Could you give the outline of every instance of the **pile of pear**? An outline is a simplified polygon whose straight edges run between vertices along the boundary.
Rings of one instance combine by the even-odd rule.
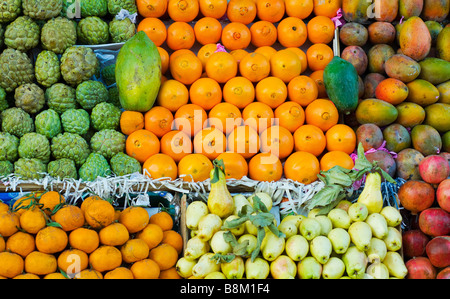
[[[238,213],[244,205],[252,205],[252,199],[256,194],[270,211],[272,207],[272,199],[268,194],[260,192],[247,197],[241,194],[233,196],[234,208],[232,214],[223,218],[211,212],[203,201],[194,201],[186,208],[186,225],[190,232],[190,237],[182,255],[175,266],[180,276],[191,279],[337,279],[375,279],[404,278],[408,273],[401,254],[402,236],[399,228],[403,218],[395,207],[386,206],[379,212],[370,212],[365,204],[360,202],[352,203],[344,200],[326,215],[319,214],[317,209],[312,210],[306,215],[289,215],[283,218],[276,228],[283,233],[280,238],[267,228],[265,232],[265,236],[260,246],[260,255],[253,260],[249,257],[257,245],[257,227],[249,221],[232,230],[222,229],[225,221],[238,218]],[[224,234],[229,230],[239,243],[247,242],[246,253],[242,255],[236,255],[231,262],[219,262],[212,257],[217,254],[227,255],[233,253],[233,247],[224,238]]]

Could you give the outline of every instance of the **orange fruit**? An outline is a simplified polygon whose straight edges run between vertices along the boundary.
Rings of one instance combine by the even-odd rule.
[[[222,32],[222,26],[220,22],[216,19],[211,17],[203,17],[196,22],[194,26],[194,31],[196,39],[200,44],[204,45],[219,42]]]
[[[271,107],[267,104],[260,102],[253,102],[248,105],[243,109],[242,114],[243,119],[245,125],[249,126],[255,130],[259,133],[263,132],[265,130],[269,127],[273,125],[274,121],[274,112]]]
[[[235,49],[237,50],[230,51],[230,53],[235,59],[239,67],[240,62],[244,56],[245,56],[250,52],[248,52],[244,49]]]
[[[223,87],[223,98],[225,102],[235,105],[237,108],[242,109],[246,107],[246,106],[254,101],[255,97],[255,88],[252,82],[246,78],[241,76],[236,76],[227,81]]]
[[[112,223],[115,219],[115,210],[113,206],[109,201],[105,200],[96,200],[89,205],[85,211],[85,218],[88,225],[95,229],[100,229]]]
[[[99,272],[103,272],[112,270],[120,266],[121,266],[123,260],[122,255],[119,249],[113,246],[103,245],[93,251],[89,256],[89,263],[92,268],[93,269]]]
[[[14,212],[18,214],[19,216],[23,213],[29,208],[36,204],[38,200],[38,199],[33,196],[33,194],[30,194],[30,195],[23,197],[20,198],[15,201],[12,206]]]
[[[200,59],[195,55],[187,52],[185,53],[181,53],[175,57],[170,62],[170,67],[169,65],[170,72],[173,78],[174,79],[186,85],[190,85],[191,84],[201,77],[203,70],[202,63]]]
[[[144,162],[143,167],[143,173],[149,177],[153,179],[166,179],[175,180],[178,176],[178,172],[176,162],[168,155],[159,153],[150,157]]]
[[[273,54],[270,60],[270,67],[271,75],[280,79],[287,84],[291,80],[296,77],[300,75],[302,67],[301,61],[296,53],[287,49],[283,49],[285,50],[280,50]]]
[[[308,38],[312,44],[321,43],[327,44],[333,41],[335,30],[335,26],[333,21],[329,17],[323,16],[315,16],[308,22],[307,27]]]
[[[244,157],[241,154],[232,152],[225,152],[221,154],[215,159],[223,161],[225,168],[225,175],[226,179],[234,179],[239,180],[244,177],[248,175],[248,164]]]
[[[45,227],[47,223],[47,214],[42,210],[36,207],[34,208],[30,208],[20,215],[19,222],[20,220],[20,226],[23,231],[33,234],[35,234],[41,229]],[[83,221],[82,226],[84,223],[84,218]]]
[[[5,251],[6,252],[0,252],[0,275],[1,277],[12,278],[21,274],[24,270],[24,260],[20,255],[13,253]]]
[[[251,44],[256,47],[271,46],[277,41],[277,29],[273,23],[266,21],[257,21],[251,25],[250,29],[251,35]]]
[[[139,15],[146,18],[149,17],[153,17],[157,18],[161,17],[165,14],[167,10],[168,2],[167,0],[137,0],[136,3]]]
[[[277,77],[270,76],[263,79],[256,84],[255,91],[256,101],[266,104],[273,109],[275,109],[280,105],[286,101],[287,97],[287,87],[283,80]]]
[[[278,40],[281,45],[285,47],[300,47],[306,42],[307,38],[307,28],[303,20],[299,18],[295,17],[287,17],[280,21],[277,27]]]
[[[136,111],[123,111],[120,118],[120,128],[122,133],[126,135],[129,135],[135,131],[144,128],[145,123],[144,119],[144,115],[140,112]]]
[[[158,138],[162,138],[161,137],[172,129],[173,121],[174,118],[172,112],[168,109],[164,107],[160,106],[155,106],[145,113],[144,118],[145,116],[145,129],[155,134]]]
[[[85,223],[85,219],[84,214],[80,207],[73,205],[68,204],[61,208],[52,216],[52,220],[60,224],[64,231],[71,231],[84,225]]]
[[[293,135],[294,139],[294,147],[295,151],[301,151],[308,152],[312,154],[317,157],[322,154],[326,147],[326,139],[325,135],[322,130],[318,127],[313,125],[302,125],[295,131]]]
[[[177,58],[183,54],[189,54],[193,56],[197,56],[196,55],[192,50],[188,49],[180,49],[172,52],[169,56],[169,70],[170,68],[170,64],[174,63],[176,57]]]
[[[44,253],[52,254],[63,251],[66,247],[68,243],[68,236],[66,232],[60,228],[56,227],[48,226],[38,232],[35,237],[35,242],[37,250]]]
[[[249,159],[259,152],[260,146],[260,141],[259,136],[257,131],[250,126],[244,125],[236,128],[228,135],[227,140],[228,151],[229,151],[241,154],[245,159]]]
[[[105,279],[135,279],[131,270],[125,267],[119,267],[105,273],[104,278]]]
[[[163,269],[160,273],[159,279],[182,279],[182,278],[178,273],[176,269],[176,267],[171,267],[171,268],[164,270]]]
[[[283,17],[285,13],[285,7],[284,0],[256,0],[257,10],[257,15],[260,20],[269,21],[267,22],[275,23],[279,22]]]
[[[269,153],[259,153],[252,157],[248,163],[249,167],[249,178],[253,180],[260,181],[266,181],[271,182],[278,181],[281,179],[283,172],[283,167],[279,159],[276,155]]]
[[[206,17],[211,17],[217,19],[221,19],[219,18],[223,17],[226,12],[227,8],[227,0],[199,0],[199,6],[201,14]]]
[[[58,268],[66,273],[69,277],[73,278],[77,273],[83,270],[87,269],[89,260],[88,254],[78,249],[69,249],[71,248],[65,250],[58,256],[57,260]]]
[[[56,273],[51,273],[44,276],[43,279],[67,279],[62,273],[54,272]]]
[[[286,160],[284,166],[284,173],[287,179],[291,179],[301,183],[307,185],[317,180],[317,176],[320,171],[320,164],[316,156],[310,153],[302,151],[297,151],[289,156]]]
[[[161,72],[163,75],[168,71],[169,67],[169,55],[167,51],[167,50],[162,47],[157,47],[161,60]]]
[[[270,46],[262,46],[257,48],[253,51],[256,53],[260,53],[267,57],[266,58],[270,60],[273,54],[277,52],[277,51],[274,47]]]
[[[238,107],[230,103],[223,102],[214,106],[209,112],[208,119],[210,128],[215,128],[222,132],[228,134],[236,127],[242,124],[242,114]]]
[[[271,126],[264,131],[260,134],[261,146],[260,152],[266,153],[264,152],[271,153],[276,156],[281,160],[287,158],[292,152],[294,148],[294,140],[293,136],[290,131],[283,127],[279,126]]]
[[[167,10],[169,16],[173,21],[178,22],[190,22],[194,20],[197,16],[199,12],[199,4],[198,0],[169,0]]]
[[[210,172],[213,168],[213,164],[212,164],[211,160],[202,154],[194,153],[193,154],[189,154],[182,158],[178,164],[179,175],[184,181],[191,182],[197,182],[207,180],[210,176]]]
[[[193,147],[192,142],[190,136],[183,132],[178,130],[174,130],[167,133],[160,139],[160,143],[161,153],[165,154],[169,156],[177,163],[185,156],[193,152]]]
[[[207,111],[211,110],[213,107],[222,101],[222,91],[221,87],[218,82],[213,79],[205,77],[206,78],[200,78],[194,82],[192,84],[189,89],[189,94],[191,103],[198,105]]]
[[[207,121],[207,114],[205,110],[201,106],[190,103],[192,104],[187,104],[179,108],[176,112],[174,116],[174,128],[177,130],[182,131],[191,137],[192,137],[198,132],[203,129]]]
[[[248,47],[251,41],[251,33],[249,28],[245,25],[241,23],[237,22],[231,22],[226,25],[222,30],[221,43],[226,49],[230,51],[240,49],[244,49]]]
[[[157,105],[161,106],[165,108],[174,113],[182,106],[188,103],[189,99],[189,91],[185,84],[173,79],[170,79],[162,83],[156,101]],[[122,115],[126,112],[128,113],[130,111],[124,111]],[[141,119],[144,119],[143,115]],[[137,127],[133,127],[133,130]]]
[[[177,21],[169,25],[167,29],[167,34],[166,43],[169,48],[173,50],[186,49],[191,49],[195,42],[195,34],[194,30],[191,25],[185,22],[181,21]]]
[[[176,249],[178,254],[181,254],[183,247],[183,239],[180,233],[176,232],[177,231],[170,229],[172,230],[167,230],[163,231],[163,238],[161,242],[161,243],[170,245]]]
[[[312,72],[309,76],[310,78],[314,80],[317,86],[318,92],[318,98],[326,98],[328,97],[323,79],[323,76],[324,70],[317,70],[319,71]]]
[[[143,260],[133,263],[130,269],[135,279],[158,279],[161,271],[158,265],[155,261],[152,260],[147,258]]]
[[[153,133],[145,129],[141,129],[136,131],[129,135],[126,141],[125,151],[129,156],[133,157],[139,161],[139,162],[143,163],[150,157],[155,154],[159,153],[160,149],[160,142],[157,136]]]
[[[255,1],[251,0],[229,0],[227,8],[227,18],[232,22],[238,22],[246,25],[252,23],[255,18],[257,13]]]
[[[65,202],[65,197],[56,191],[47,191],[42,194],[39,200],[39,204],[41,205],[40,209],[44,211],[47,215],[50,215],[56,206]]]
[[[8,210],[8,211],[0,213],[0,234],[4,237],[8,237],[17,232],[20,226],[20,218],[19,214],[16,213]]]
[[[5,250],[11,252],[15,253],[20,255],[21,257],[26,258],[26,256],[35,250],[35,242],[34,235],[26,232],[19,231],[7,238],[7,240],[5,246]]]
[[[230,53],[224,52],[216,52],[211,55],[207,61],[205,67],[206,75],[210,78],[214,79],[219,83],[225,83],[232,78],[236,76],[238,69],[237,61]]]
[[[356,133],[352,128],[347,125],[343,124],[337,124],[329,129],[325,134],[327,142],[327,151],[341,151],[350,154],[355,151],[356,145]]]
[[[313,44],[311,47],[309,47],[306,53],[308,62],[308,67],[313,71],[322,70],[326,69],[325,68],[332,59],[333,59],[334,55],[333,49],[329,46],[326,44],[321,43],[317,44]]]
[[[252,82],[258,82],[263,79],[267,77],[270,73],[271,69],[271,65],[269,60],[263,54],[252,52],[254,53],[249,53],[244,56],[241,60],[239,64],[239,69],[241,76],[242,76],[248,79]]]
[[[341,0],[329,0],[325,1],[321,0],[314,0],[314,8],[313,10],[315,15],[320,16],[325,16],[331,18],[335,17],[337,14],[338,9],[341,7]]]
[[[220,154],[226,151],[226,137],[222,131],[216,128],[205,128],[196,134],[193,140],[194,149],[194,153],[199,153],[204,155],[211,160],[213,160]]]
[[[305,120],[305,116],[304,109],[298,103],[291,101],[287,101],[276,108],[274,112],[274,116],[279,125],[280,126],[286,129],[293,134],[299,127],[303,125]]]
[[[144,240],[149,248],[150,249],[151,249],[159,245],[163,239],[164,236],[163,231],[160,226],[159,226],[155,224],[150,224],[149,222],[145,228],[136,235],[137,238]]]
[[[308,68],[307,59],[306,53],[300,48],[294,47],[289,47],[285,49],[287,49],[296,53],[298,56],[301,62],[301,73],[305,72],[307,69]]]
[[[125,263],[133,263],[143,259],[147,258],[150,250],[149,247],[145,241],[141,239],[137,238],[133,239],[130,239],[124,244],[120,247],[121,255],[122,253],[122,258]]]
[[[173,221],[172,217],[168,212],[164,211],[160,211],[160,212],[153,214],[150,218],[149,223],[151,224],[155,224],[159,226],[160,226],[163,231],[171,230],[173,227]]]
[[[305,109],[306,123],[314,125],[321,129],[325,132],[332,127],[338,123],[339,119],[339,113],[336,107],[333,102],[327,99],[316,99],[309,104]]]
[[[149,215],[146,209],[142,207],[136,206],[129,206],[121,212],[119,219],[119,223],[123,224],[126,227],[130,234],[136,233],[140,231],[145,228],[149,221]]]
[[[56,257],[52,254],[48,254],[37,251],[34,251],[28,255],[25,259],[25,271],[27,274],[42,275],[46,275],[52,273],[56,271],[58,266]]]
[[[318,89],[317,85],[315,81],[309,77],[304,75],[301,75],[294,78],[289,82],[287,86],[288,90],[288,99],[299,104],[303,107],[307,107],[311,102],[317,99],[318,95]]]
[[[314,6],[313,1],[314,0],[285,0],[285,8],[287,16],[292,17],[296,17],[301,19],[305,19],[309,17],[313,11]]]
[[[101,229],[98,234],[99,239],[101,244],[103,245],[116,246],[120,246],[124,244],[130,238],[130,234],[126,226],[123,224],[119,222],[115,222]]]
[[[102,198],[98,196],[94,195],[90,195],[84,199],[83,200],[80,206],[81,210],[84,212],[86,211],[87,207],[95,201],[98,200],[102,200]]]
[[[3,212],[5,212],[9,210],[9,205],[3,202],[0,202],[0,213]]]
[[[158,48],[160,46],[166,41],[167,37],[167,30],[165,25],[161,20],[156,17],[147,17],[149,18],[144,18],[139,24],[137,28],[137,31],[144,31],[147,35]]]
[[[69,241],[70,247],[78,249],[87,253],[88,254],[92,253],[98,247],[100,243],[99,234],[95,230],[83,227],[70,231],[69,237]]]
[[[215,43],[209,43],[211,44],[207,44],[203,45],[199,50],[198,49],[197,56],[200,60],[202,64],[203,69],[205,68],[206,64],[206,62],[209,58],[217,49],[217,44]]]
[[[178,257],[178,253],[176,249],[172,246],[169,244],[164,243],[152,249],[149,254],[149,259],[154,260],[158,265],[161,270],[166,270],[172,267],[177,263]]]
[[[320,165],[321,171],[327,171],[335,166],[340,166],[347,169],[351,169],[354,167],[354,163],[352,157],[351,159],[350,155],[344,152],[340,151],[330,151],[326,153],[325,153],[320,160]]]

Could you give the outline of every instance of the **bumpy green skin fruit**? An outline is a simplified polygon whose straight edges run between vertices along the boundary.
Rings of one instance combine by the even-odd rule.
[[[110,159],[119,152],[123,152],[125,148],[125,135],[118,131],[109,129],[105,129],[95,133],[90,140],[92,152],[95,152],[103,155],[106,159]]]
[[[50,176],[54,178],[65,179],[78,179],[78,172],[75,164],[73,160],[64,158],[61,159],[50,161],[47,167],[47,171]]]
[[[93,128],[99,131],[105,129],[111,129],[116,130],[119,126],[121,114],[121,110],[117,107],[110,103],[105,102],[97,104],[92,110],[91,115],[91,121]]]
[[[76,23],[73,21],[63,17],[58,17],[47,21],[42,28],[41,35],[41,42],[44,49],[51,51],[57,54],[63,54],[66,49],[75,45],[77,40]]]
[[[136,28],[135,24],[131,22],[130,18],[125,18],[127,19],[121,20],[113,19],[109,24],[109,32],[113,43],[120,43],[128,41],[130,38],[134,36],[136,32]]]
[[[1,113],[2,126],[1,127],[3,132],[6,132],[21,138],[24,134],[29,133],[34,131],[34,124],[33,120],[29,114],[22,109],[17,107],[13,107],[5,110]]]
[[[111,103],[117,107],[121,109],[123,108],[121,105],[120,101],[119,94],[117,86],[113,86],[108,89],[109,98],[108,102]]]
[[[103,17],[107,15],[108,11],[108,5],[107,0],[81,0],[80,3],[81,13],[81,17],[84,18],[91,16]]]
[[[91,48],[80,46],[72,46],[67,49],[64,53],[61,58],[61,72],[62,76],[66,83],[72,86],[76,86],[85,81],[89,80],[97,71],[99,67],[99,61]]]
[[[0,87],[4,88],[7,93],[14,91],[17,87],[23,84],[29,83],[33,83],[35,79],[34,71],[34,67],[30,59],[27,54],[15,49],[9,48],[5,50],[0,55]]]
[[[6,30],[4,36],[5,39],[4,42],[8,47],[25,52],[34,48],[39,44],[40,36],[40,29],[39,25],[35,22],[28,16],[20,16],[6,27]]]
[[[93,109],[97,104],[108,101],[108,92],[106,86],[102,82],[98,81],[88,80],[90,81],[85,81],[78,85],[76,89],[76,99],[82,108],[88,110]]]
[[[52,139],[51,148],[54,159],[58,159],[65,158],[73,160],[78,167],[82,165],[86,160],[90,153],[89,145],[84,138],[77,134],[71,133],[66,132],[58,135]]]
[[[61,114],[69,109],[74,109],[78,107],[76,100],[76,90],[73,88],[63,83],[56,83],[46,90],[45,95],[46,101],[49,108],[54,110],[58,113]]]
[[[141,165],[138,160],[124,153],[120,152],[113,156],[110,161],[110,165],[113,173],[117,176],[123,176],[135,173],[141,173],[142,169]]]
[[[65,132],[74,133],[81,135],[83,135],[87,133],[90,127],[90,118],[89,114],[86,110],[82,109],[70,109],[66,111],[61,115],[61,120],[62,126]]]
[[[106,65],[103,69],[102,67],[101,73],[103,81],[107,87],[108,86],[109,86],[115,83],[116,83],[115,74],[115,64],[111,64],[107,66]]]
[[[84,164],[80,167],[79,172],[79,177],[84,181],[95,181],[99,177],[106,177],[111,175],[111,170],[110,166],[108,162],[103,155],[96,153],[91,153]]]
[[[52,51],[44,50],[37,55],[35,66],[35,74],[37,82],[41,85],[47,88],[55,84],[59,81],[61,76],[59,59],[56,53]]]
[[[49,140],[45,136],[38,133],[32,132],[33,133],[28,133],[21,137],[19,143],[18,152],[20,158],[37,159],[47,164],[50,160],[51,153]]]
[[[349,114],[357,108],[359,97],[358,75],[354,66],[349,62],[337,56],[336,55],[324,70],[323,78],[329,99],[335,104],[340,113]]]
[[[61,13],[62,7],[62,0],[22,0],[23,13],[28,16],[34,19],[43,20],[50,19],[57,16]]]
[[[100,18],[95,16],[91,17],[87,17],[83,19],[78,23],[77,30],[77,38],[79,44],[90,45],[96,45],[105,44],[109,42],[109,28],[108,24]]]
[[[61,120],[59,115],[56,111],[52,109],[48,109],[41,112],[35,117],[35,127],[36,133],[46,136],[49,140],[56,136],[62,132]]]
[[[33,180],[40,179],[44,177],[47,170],[47,166],[41,160],[35,159],[19,158],[14,164],[14,171],[15,175],[23,180]]]
[[[119,13],[121,9],[123,9],[127,10],[132,14],[137,12],[137,7],[135,1],[136,0],[108,0],[108,10],[110,14],[114,16],[118,14]]]
[[[0,161],[8,161],[13,162],[17,160],[18,158],[18,154],[19,138],[6,132],[0,132]]]
[[[144,32],[140,31],[123,45],[117,57],[116,64],[116,81],[119,92],[120,100],[122,106],[125,110],[129,110],[143,112],[150,110],[153,106],[159,91],[161,83],[161,59],[156,46]]]
[[[31,114],[35,114],[39,112],[43,108],[45,104],[45,99],[44,90],[40,88],[37,84],[30,83],[28,84],[24,84],[19,86],[15,91],[15,103],[16,107],[22,108],[26,112]]]
[[[9,161],[0,161],[0,178],[5,177],[13,173],[14,171],[14,165]]]
[[[8,108],[9,108],[9,103],[8,103],[6,91],[1,87],[0,88],[0,113]]]
[[[4,43],[4,36],[5,30],[4,26],[0,23],[0,48],[2,48]]]
[[[7,23],[12,21],[17,18],[20,14],[22,9],[22,1],[20,0],[4,0],[6,1],[2,1],[2,5],[0,5],[0,23]]]

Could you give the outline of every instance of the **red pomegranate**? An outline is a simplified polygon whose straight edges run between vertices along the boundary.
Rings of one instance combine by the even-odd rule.
[[[436,279],[450,279],[450,266],[448,267],[447,267],[443,269],[437,274]]]
[[[407,277],[405,278],[410,279],[435,279],[436,277],[436,271],[435,267],[431,264],[430,260],[426,257],[416,257],[409,260],[405,263],[405,265],[408,271]]]
[[[410,258],[424,256],[425,254],[425,250],[426,246],[430,239],[427,235],[425,235],[420,229],[414,229],[416,230],[411,230],[403,232],[402,236],[403,252],[406,258]]]
[[[445,180],[441,182],[438,186],[436,193],[436,198],[439,206],[446,211],[450,213],[450,179],[445,179]]]
[[[450,214],[440,208],[430,208],[421,212],[419,216],[419,226],[421,231],[428,235],[433,237],[442,236],[450,234]]]
[[[433,238],[427,245],[426,248],[426,252],[429,259],[432,265],[438,268],[444,268],[450,266],[450,236],[441,236]]]
[[[450,174],[450,167],[448,162],[446,158],[440,155],[429,155],[420,161],[419,166],[419,171],[420,175],[425,182],[432,184],[438,184],[447,178]]]
[[[406,182],[399,188],[398,193],[398,197],[402,206],[407,210],[409,210],[412,214],[416,214],[430,207],[433,203],[435,199],[435,191],[431,184],[421,181],[415,180],[411,180]]]

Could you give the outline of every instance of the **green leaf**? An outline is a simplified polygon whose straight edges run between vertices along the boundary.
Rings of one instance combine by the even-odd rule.
[[[225,173],[225,166],[223,160],[219,160],[215,159],[213,162],[214,169],[213,172],[213,178],[212,178],[210,183],[212,184],[217,182],[219,181],[221,172],[224,173]]]
[[[253,198],[253,208],[257,211],[261,211],[266,213],[269,212],[266,206],[262,201],[257,195],[255,195],[251,198]]]
[[[244,223],[248,220],[249,220],[249,215],[248,217],[247,215],[242,217],[230,220],[226,220],[223,224],[221,228],[222,229],[233,229],[238,227]]]
[[[233,253],[237,256],[243,256],[243,257],[247,256],[247,247],[250,245],[249,240],[246,240],[242,242],[237,244],[237,245],[233,247]]]
[[[251,255],[251,260],[252,262],[257,258],[259,254],[261,249],[261,245],[263,240],[265,236],[265,232],[264,228],[258,228],[257,233],[257,242],[256,246]]]
[[[337,184],[345,187],[349,187],[353,184],[352,180],[348,174],[349,174],[351,170],[338,166],[334,166],[334,167],[330,169],[327,171],[321,171],[318,177],[323,181],[325,185],[330,185]]]
[[[236,255],[232,253],[224,254],[226,255],[222,254],[216,253],[218,254],[214,254],[211,258],[211,260],[215,260],[217,264],[222,263],[228,263],[232,261],[233,261],[236,256]]]
[[[253,223],[252,224],[259,228],[263,228],[268,226],[273,223],[274,219],[275,219],[273,214],[269,213],[257,213],[257,214],[249,216],[249,220]]]
[[[382,169],[378,167],[378,168],[376,169],[380,171],[383,178],[389,182],[395,184],[397,183],[389,174]]]
[[[344,191],[344,187],[337,185],[329,185],[324,187],[310,199],[306,206],[307,206],[308,209],[312,209],[318,206],[326,206],[333,202],[334,201],[339,198],[340,193]]]
[[[276,224],[272,223],[268,226],[270,230],[270,231],[279,238],[285,238],[286,236],[285,234],[278,230],[278,228],[274,225]]]
[[[369,162],[365,156],[364,151],[364,149],[362,143],[359,143],[357,151],[357,154],[358,156],[355,162],[354,168],[358,170],[369,168],[372,168],[373,166],[373,165],[370,161]]]

